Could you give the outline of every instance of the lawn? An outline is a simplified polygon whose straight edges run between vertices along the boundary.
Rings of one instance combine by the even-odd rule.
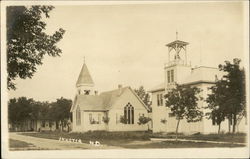
[[[202,134],[186,135],[180,134],[179,133],[178,138],[182,139],[195,140],[215,141],[224,142],[228,142],[245,143],[246,141],[246,134],[244,133],[228,134],[229,133],[225,134]],[[161,134],[152,134],[152,137],[163,138],[175,138],[175,135],[173,134],[165,134],[167,135]]]
[[[184,139],[189,139],[209,141],[217,141],[232,142],[230,143],[213,143],[199,142],[199,143],[187,141],[173,141],[151,142],[150,138],[154,137],[161,138],[172,138],[176,137],[172,134],[165,134],[167,135],[159,134],[154,134],[151,132],[116,132],[96,131],[92,131],[94,132],[78,133],[54,132],[27,133],[21,133],[24,135],[43,138],[52,139],[58,140],[60,137],[67,138],[81,139],[85,143],[89,143],[89,141],[98,141],[102,144],[113,146],[117,146],[125,148],[191,148],[214,147],[240,147],[245,145],[243,143],[242,145],[231,143],[236,142],[244,143],[245,141],[246,134],[219,134],[221,135],[215,134],[203,135],[201,134],[185,136],[186,135],[180,135],[179,138]]]
[[[12,148],[21,148],[33,146],[32,144],[17,140],[9,139],[9,147]]]

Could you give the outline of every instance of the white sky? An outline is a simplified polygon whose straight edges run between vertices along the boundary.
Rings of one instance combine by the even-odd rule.
[[[43,63],[37,70],[32,79],[20,80],[16,80],[17,85],[17,90],[9,92],[10,98],[24,96],[42,101],[46,100],[51,101],[61,97],[69,98],[73,99],[76,92],[75,85],[83,63],[83,58],[85,55],[87,65],[94,81],[96,85],[96,89],[100,92],[117,88],[118,84],[137,88],[142,84],[147,90],[161,83],[164,79],[163,64],[167,62],[168,48],[164,45],[175,40],[175,32],[178,31],[178,39],[189,42],[187,55],[193,66],[198,65],[212,66],[216,67],[226,60],[231,60],[236,57],[243,59],[243,18],[243,5],[239,2],[218,2],[200,3],[196,2],[194,3],[176,3],[154,4],[105,5],[79,6],[57,6],[51,13],[51,18],[46,20],[47,24],[48,33],[52,33],[60,27],[66,30],[64,37],[58,45],[63,51],[61,57],[52,58],[54,57],[45,56]]]

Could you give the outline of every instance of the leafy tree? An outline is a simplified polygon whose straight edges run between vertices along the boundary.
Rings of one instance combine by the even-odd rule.
[[[9,122],[13,124],[15,126],[23,128],[22,127],[22,123],[27,120],[30,119],[31,119],[32,107],[34,100],[32,99],[28,99],[25,97],[21,97],[17,99],[16,98],[12,99],[9,100],[8,105],[8,116]]]
[[[223,81],[219,81],[221,80],[217,81],[216,82],[215,86],[210,87],[209,89],[211,90],[211,94],[208,94],[206,101],[208,104],[207,108],[211,110],[211,112],[206,113],[207,116],[215,122],[218,126],[218,135],[220,132],[221,122],[224,121],[227,115],[226,113],[227,109],[227,105],[225,103],[226,97],[224,94],[224,92],[226,88],[226,83]]]
[[[236,58],[235,58],[231,64],[229,61],[225,61],[225,65],[219,65],[219,69],[220,71],[224,71],[226,73],[220,81],[216,83],[216,85],[213,89],[216,90],[212,92],[215,94],[210,96],[212,99],[212,96],[217,97],[212,100],[208,101],[209,102],[212,109],[213,111],[216,104],[219,108],[218,110],[230,120],[228,121],[233,121],[233,133],[235,133],[236,126],[239,121],[242,117],[246,115],[246,104],[245,83],[245,73],[244,69],[240,68],[240,64],[241,60]],[[230,123],[229,125],[229,133],[230,131]]]
[[[176,87],[171,90],[165,95],[166,101],[166,107],[170,108],[171,111],[176,118],[177,122],[176,131],[176,141],[177,139],[178,135],[178,130],[179,124],[182,119],[186,118],[187,122],[196,122],[201,120],[203,115],[203,113],[198,106],[197,101],[203,99],[197,95],[202,91],[196,87],[192,87],[188,85],[178,85],[177,83]]]
[[[151,105],[150,107],[151,103],[150,101],[150,97],[149,93],[147,93],[143,86],[140,86],[139,89],[136,89],[134,90],[136,93],[144,103],[144,104],[150,108],[150,110],[152,110]]]
[[[72,104],[72,100],[66,99],[62,97],[59,99],[57,99],[57,101],[51,104],[51,108],[49,112],[50,115],[49,116],[54,120],[61,123],[61,131],[63,127],[64,126],[68,125],[68,131],[69,129],[69,125],[68,121],[71,117],[70,109]]]
[[[46,29],[46,22],[42,21],[44,14],[46,18],[49,18],[49,12],[55,7],[51,6],[28,6],[30,7],[22,6],[8,6],[7,9],[7,69],[8,73],[7,82],[8,89],[16,89],[14,81],[17,77],[24,79],[32,77],[36,71],[37,65],[42,65],[42,60],[45,54],[55,57],[60,55],[62,51],[55,45],[62,39],[65,30],[61,29],[61,28],[52,35],[47,35],[45,31]]]

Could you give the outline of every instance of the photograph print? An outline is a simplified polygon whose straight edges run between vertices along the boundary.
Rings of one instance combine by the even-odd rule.
[[[2,95],[2,127],[5,132],[5,138],[4,145],[5,155],[18,152],[38,152],[58,150],[77,150],[84,154],[86,150],[112,150],[135,150],[165,151],[172,150],[176,151],[178,156],[188,157],[178,153],[189,149],[198,150],[225,150],[240,157],[248,157],[248,126],[249,122],[248,113],[248,56],[248,2],[244,1],[202,1],[185,2],[181,1],[149,2],[120,2],[66,3],[61,2],[53,3],[14,3],[4,1],[1,5],[3,18],[1,22],[4,45],[1,56]],[[165,158],[170,157],[168,153],[160,153]],[[190,156],[194,158],[202,154],[194,153]],[[207,153],[207,158],[209,155],[220,156],[216,153]]]

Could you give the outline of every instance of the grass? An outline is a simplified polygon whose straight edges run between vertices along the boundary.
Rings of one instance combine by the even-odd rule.
[[[33,144],[27,143],[26,142],[17,140],[9,139],[9,144],[10,148],[21,148],[35,146]]]
[[[171,134],[159,134],[161,133],[154,134],[151,132],[118,132],[96,131],[91,131],[93,132],[79,133],[55,132],[51,132],[29,133],[21,133],[24,135],[42,138],[53,139],[58,140],[60,137],[67,138],[81,139],[85,143],[89,143],[89,141],[98,141],[102,144],[112,146],[116,146],[126,148],[190,148],[195,147],[199,148],[206,147],[240,147],[245,145],[243,144],[242,145],[231,143],[213,143],[199,142],[199,143],[188,141],[170,141],[154,142],[150,142],[150,138],[152,137],[171,138],[175,138],[175,135]],[[210,141],[238,142],[245,143],[246,134],[240,133],[242,134],[233,134],[235,135],[229,134],[211,134],[207,135],[199,134],[186,136],[182,134],[178,134],[180,139],[188,139]]]
[[[144,148],[144,149],[149,148],[202,148],[219,147],[243,147],[246,145],[228,144],[222,144],[210,143],[202,142],[196,143],[198,142],[184,141],[165,141],[161,142],[154,142],[146,144],[141,145],[141,144],[126,145],[122,145],[122,147],[127,148],[137,149]]]
[[[42,138],[53,139],[58,140],[60,137],[67,138],[81,139],[81,141],[85,143],[89,143],[89,141],[98,141],[102,143],[108,143],[112,144],[112,141],[132,141],[137,140],[141,141],[150,140],[150,137],[151,133],[147,132],[116,132],[98,131],[88,131],[90,132],[81,133],[77,133],[57,132],[50,132],[30,133],[22,133],[20,134],[30,136]]]
[[[186,135],[180,134],[179,133],[178,138],[182,139],[197,140],[213,141],[226,142],[232,142],[245,143],[246,141],[246,134],[244,133],[240,133],[232,134],[226,133],[228,134],[202,134]],[[161,134],[153,134],[152,137],[169,138],[175,138],[175,135],[173,134],[169,134],[165,135]]]

